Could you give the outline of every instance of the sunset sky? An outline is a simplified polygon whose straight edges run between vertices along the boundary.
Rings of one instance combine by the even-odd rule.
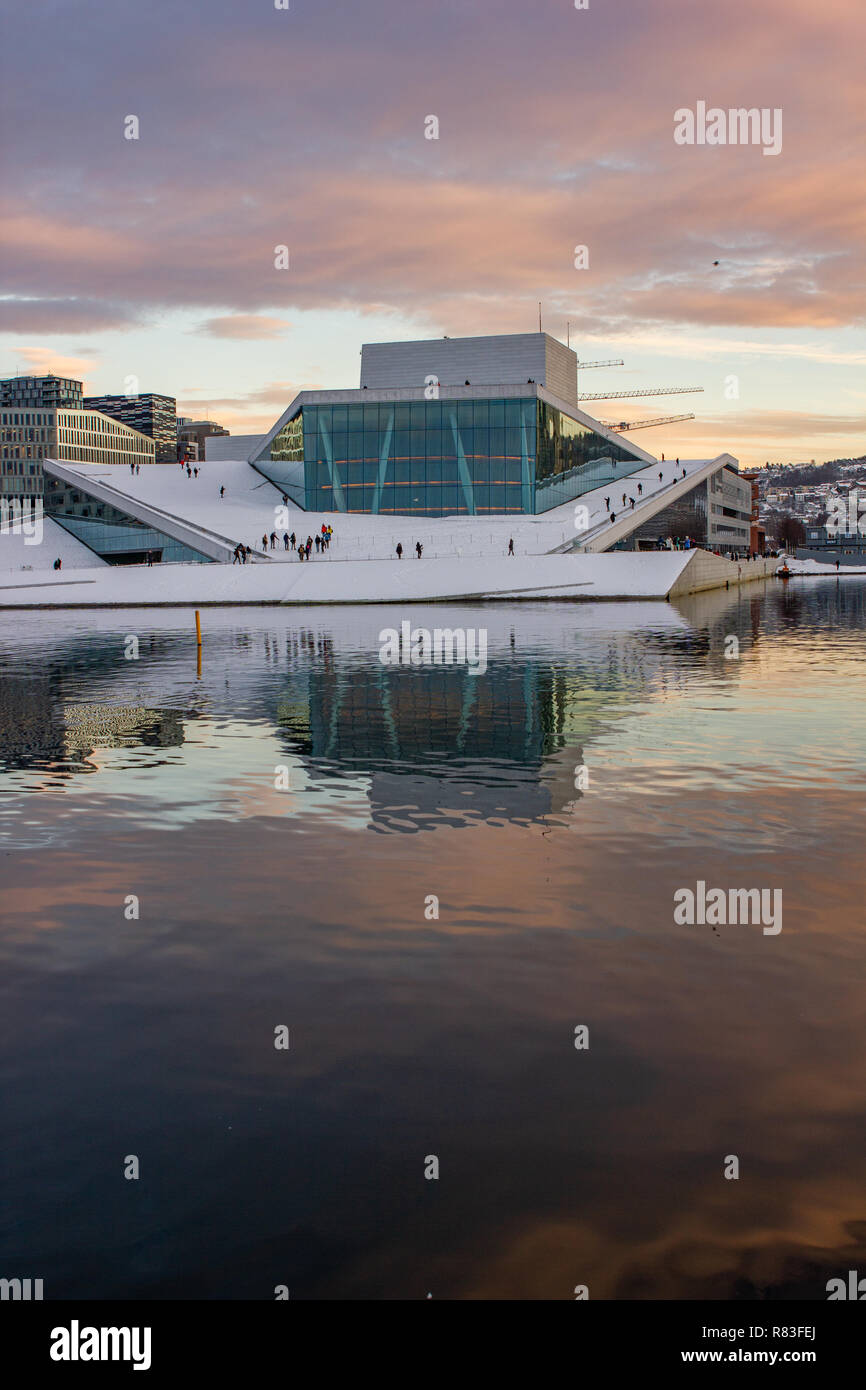
[[[0,375],[51,370],[81,377],[90,393],[123,392],[127,378],[178,398],[179,413],[216,418],[237,434],[268,428],[300,387],[357,386],[362,341],[534,330],[542,300],[544,327],[588,359],[623,357],[626,367],[587,373],[584,391],[701,384],[705,394],[588,407],[603,419],[626,419],[695,410],[695,422],[641,431],[634,439],[653,451],[701,458],[727,449],[747,464],[857,456],[866,452],[866,126],[863,76],[866,18],[864,0],[591,0],[587,11],[566,0],[293,0],[287,11],[266,0],[1,0],[0,95],[3,223],[0,235]],[[759,145],[684,146],[674,143],[675,111],[703,101],[712,106],[782,109],[782,153],[766,157]],[[290,269],[274,269],[274,247],[290,247]],[[589,269],[574,269],[574,246],[588,246]],[[123,138],[128,115],[140,119],[140,139]],[[439,118],[439,140],[424,138],[429,115]]]

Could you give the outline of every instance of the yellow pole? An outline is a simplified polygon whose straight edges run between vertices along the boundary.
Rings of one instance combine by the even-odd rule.
[[[200,649],[202,642],[201,633],[200,610],[195,610],[195,616],[197,640],[197,645]]]

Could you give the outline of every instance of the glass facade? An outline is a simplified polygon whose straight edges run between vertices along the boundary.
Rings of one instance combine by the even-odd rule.
[[[155,562],[187,562],[210,563],[210,558],[118,509],[83,492],[80,488],[46,474],[45,481],[45,513],[103,559],[112,564],[142,564],[150,551]]]
[[[308,407],[304,412],[304,457],[306,505],[312,510],[436,516],[520,512],[531,510],[535,446],[535,400],[498,400],[432,401]]]
[[[424,516],[506,514],[530,514],[558,506],[590,489],[646,466],[629,448],[607,440],[588,427],[534,397],[521,398],[308,405],[281,429],[255,463],[293,501],[312,511]]]
[[[535,512],[540,513],[569,501],[597,487],[612,483],[646,467],[648,461],[638,457],[625,445],[612,442],[589,427],[539,399],[538,410]]]

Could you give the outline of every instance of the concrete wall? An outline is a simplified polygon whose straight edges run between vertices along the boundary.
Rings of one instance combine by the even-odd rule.
[[[247,460],[260,447],[265,435],[257,434],[250,435],[208,436],[205,442],[205,458],[207,462],[226,460]]]
[[[526,384],[528,380],[544,385],[565,402],[577,406],[576,383],[577,359],[575,353],[545,333],[523,334],[366,344],[362,347],[361,386],[370,389],[394,387],[414,387],[422,391],[427,376],[433,376],[443,385],[463,385],[468,378],[472,385]]]
[[[760,558],[750,561],[734,561],[713,554],[704,550],[697,550],[691,553],[691,558],[670,590],[670,596],[694,593],[704,590],[723,588],[727,585],[734,586],[771,577],[781,565],[781,560]]]

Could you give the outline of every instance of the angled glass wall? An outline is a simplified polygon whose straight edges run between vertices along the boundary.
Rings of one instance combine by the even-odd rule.
[[[267,449],[255,460],[255,464],[294,504],[303,508],[307,507],[304,470],[304,411],[299,411],[276,435]]]
[[[647,461],[638,457],[626,444],[614,443],[556,408],[538,399],[535,512],[540,513],[574,499],[594,488],[612,483],[648,466]]]
[[[79,486],[45,475],[45,513],[104,560],[112,564],[130,564],[145,563],[149,551],[155,562],[184,563],[211,563],[211,558],[87,493]]]

